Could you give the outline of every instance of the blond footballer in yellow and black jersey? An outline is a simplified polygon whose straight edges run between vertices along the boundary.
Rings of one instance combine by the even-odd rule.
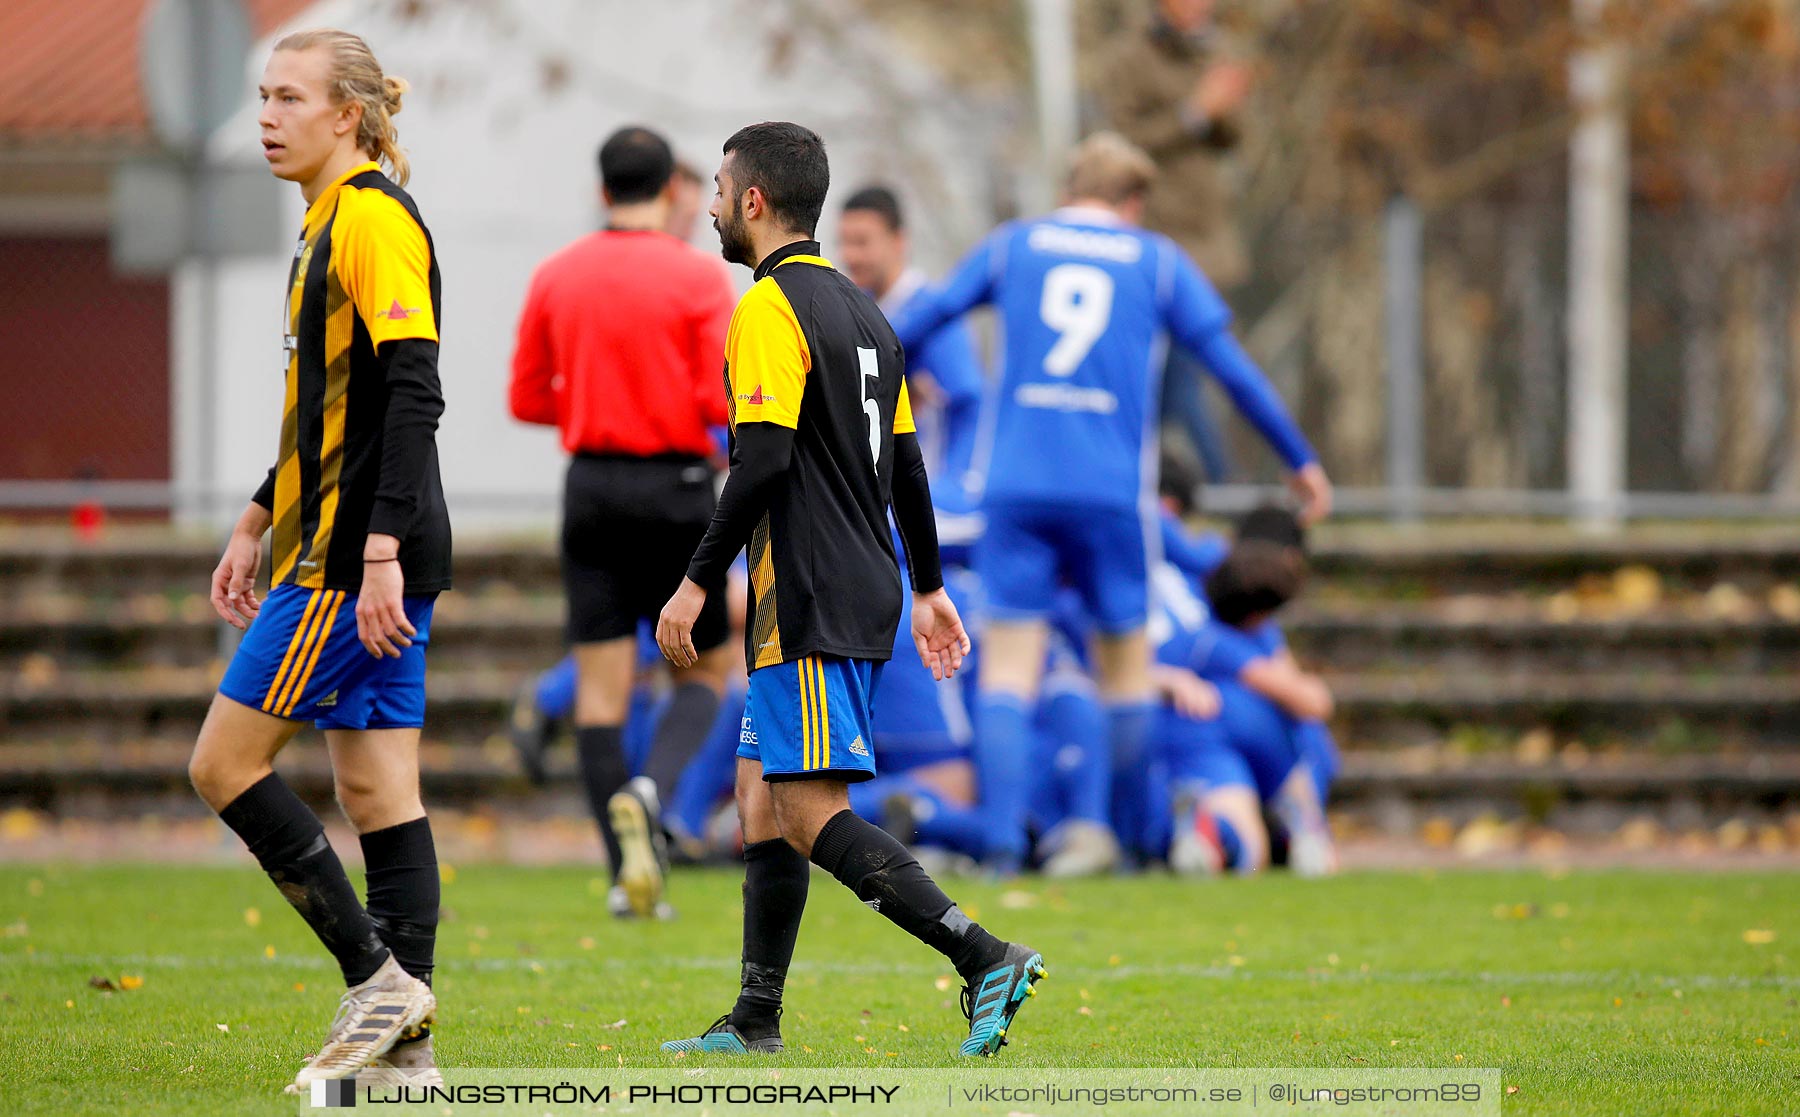
[[[286,386],[278,462],[253,499],[273,514],[271,584],[354,593],[362,588],[364,542],[370,532],[396,536],[407,595],[449,589],[451,538],[434,437],[443,402],[437,369],[440,279],[433,243],[410,196],[370,161],[352,168],[323,191],[308,208],[289,277],[286,323]]]
[[[900,469],[917,471],[917,483],[895,488],[896,436],[914,434],[901,348],[879,307],[819,254],[819,244],[809,240],[786,245],[759,263],[753,285],[734,311],[726,342],[726,379],[733,435],[732,472],[707,539],[696,553],[688,575],[702,586],[716,564],[730,562],[747,535],[751,614],[745,637],[751,670],[817,655],[884,662],[891,656],[904,592],[886,515],[892,499],[906,539],[929,539],[932,552],[914,573],[915,588],[926,593],[941,586],[921,460],[898,462]],[[780,428],[764,443],[780,447],[772,464],[756,440],[770,428]],[[919,517],[912,496],[924,491],[924,526],[906,531]],[[912,458],[917,458],[916,438],[905,440]]]

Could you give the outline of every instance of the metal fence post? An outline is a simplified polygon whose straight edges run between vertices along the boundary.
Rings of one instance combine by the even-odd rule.
[[[1570,98],[1578,120],[1570,146],[1568,354],[1568,449],[1570,494],[1577,521],[1594,530],[1615,527],[1622,515],[1626,449],[1625,398],[1627,281],[1626,268],[1629,199],[1628,142],[1623,111],[1623,58],[1619,44],[1606,40],[1602,22],[1607,0],[1573,0],[1575,14],[1587,38],[1570,60]]]
[[[1412,522],[1420,519],[1424,469],[1422,334],[1422,219],[1417,205],[1403,196],[1396,196],[1386,208],[1384,219],[1385,336],[1387,380],[1387,478],[1392,498],[1390,517],[1399,522]]]
[[[1034,184],[1038,196],[1031,199],[1034,209],[1054,206],[1066,160],[1077,139],[1079,110],[1073,0],[1023,0],[1027,19],[1043,175]]]

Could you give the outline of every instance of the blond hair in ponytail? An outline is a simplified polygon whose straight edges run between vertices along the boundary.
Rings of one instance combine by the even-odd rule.
[[[403,96],[410,87],[404,79],[385,75],[367,43],[357,35],[337,29],[318,29],[289,34],[277,42],[274,49],[301,51],[323,46],[330,51],[331,63],[328,91],[333,104],[341,106],[354,102],[362,106],[362,115],[356,138],[357,147],[388,166],[391,179],[404,187],[410,176],[410,162],[399,145],[397,131],[392,119],[401,109]]]

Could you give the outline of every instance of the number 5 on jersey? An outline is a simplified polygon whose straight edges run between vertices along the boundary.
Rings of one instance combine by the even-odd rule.
[[[1088,264],[1058,264],[1045,274],[1040,303],[1040,317],[1045,324],[1060,335],[1044,358],[1043,367],[1049,375],[1071,377],[1106,329],[1110,319],[1114,290],[1112,277],[1101,269]]]
[[[880,374],[877,349],[858,347],[857,351],[861,375],[863,410],[868,422],[868,435],[872,463],[878,475],[882,430],[880,407],[878,395]]]

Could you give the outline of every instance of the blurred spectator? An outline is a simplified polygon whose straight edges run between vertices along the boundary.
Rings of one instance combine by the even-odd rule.
[[[1109,47],[1098,93],[1113,128],[1149,153],[1160,172],[1147,199],[1145,225],[1173,237],[1194,259],[1214,285],[1227,291],[1247,278],[1247,255],[1231,214],[1231,193],[1223,162],[1241,141],[1240,111],[1251,88],[1252,70],[1225,38],[1215,22],[1215,0],[1159,0],[1149,26],[1126,33]]]
[[[691,241],[700,215],[707,205],[706,180],[695,167],[684,159],[676,159],[669,184],[669,206],[667,216],[662,227],[664,232],[683,241]]]
[[[1123,33],[1111,46],[1103,65],[1098,94],[1112,126],[1150,154],[1160,171],[1147,201],[1145,225],[1172,237],[1191,255],[1214,285],[1227,294],[1247,277],[1246,252],[1232,216],[1232,199],[1224,162],[1241,140],[1240,113],[1253,81],[1250,68],[1226,40],[1215,20],[1215,0],[1158,0],[1148,26]],[[1161,407],[1165,421],[1177,423],[1190,439],[1209,479],[1219,482],[1234,472],[1224,441],[1205,403],[1197,361],[1173,347],[1164,377]]]

